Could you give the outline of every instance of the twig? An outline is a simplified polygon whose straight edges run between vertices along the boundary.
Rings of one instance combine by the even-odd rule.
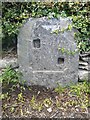
[[[58,110],[54,113],[56,114],[54,114],[49,118],[53,118],[60,112]]]

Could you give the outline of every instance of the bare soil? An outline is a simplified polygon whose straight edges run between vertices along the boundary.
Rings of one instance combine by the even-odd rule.
[[[88,118],[90,117],[88,112],[88,108],[84,107],[84,108],[80,106],[80,100],[77,96],[69,94],[70,93],[69,89],[67,89],[62,93],[58,94],[54,89],[48,89],[44,87],[38,86],[32,86],[26,87],[28,86],[23,87],[26,89],[22,90],[21,86],[16,86],[18,87],[13,90],[9,90],[10,86],[8,86],[8,88],[3,89],[3,93],[5,93],[7,90],[9,94],[7,98],[2,101],[2,108],[3,118],[7,117],[11,118],[16,117],[16,118],[20,117],[25,118],[23,117],[34,118]],[[23,98],[18,96],[21,92],[23,97]],[[75,102],[72,102],[73,101]]]

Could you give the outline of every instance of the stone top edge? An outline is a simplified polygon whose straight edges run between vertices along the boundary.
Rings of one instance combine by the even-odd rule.
[[[68,25],[71,25],[72,23],[72,18],[70,17],[62,17],[56,18],[52,17],[54,18],[43,17],[39,17],[35,18],[36,17],[32,17],[28,18],[24,24],[19,28],[20,30],[26,26],[24,25],[27,25],[34,22],[35,24],[35,22],[39,22],[40,24],[45,25],[49,24],[50,25],[59,25],[60,26],[62,22],[65,23],[67,22]],[[41,22],[42,23],[40,23],[40,22]]]
[[[28,19],[27,22],[30,21],[32,21],[36,19],[37,20],[42,22],[46,21],[49,22],[53,21],[54,22],[52,23],[57,22],[55,23],[63,21],[64,22],[65,21],[66,23],[66,21],[70,23],[72,23],[72,18],[70,17],[61,17],[57,18],[51,17],[53,18],[44,17],[36,18],[32,17]]]
[[[65,30],[69,27],[67,26],[72,24],[72,19],[69,17],[59,17],[58,19],[56,18],[50,18],[50,19],[47,17],[42,17],[38,18],[30,17],[31,18],[27,19],[26,24],[25,22],[21,28],[21,30],[19,35],[19,37],[21,33],[25,31],[25,29],[28,29],[28,30],[27,34],[29,31],[29,28],[35,29],[36,26],[36,28],[41,26],[43,28],[48,31],[49,29],[50,31],[48,32],[52,33],[56,30],[63,30],[64,29]],[[71,31],[73,32],[69,33],[73,35],[75,30],[74,29],[73,27]],[[67,30],[66,32],[68,32]],[[59,34],[61,34],[60,32]]]
[[[71,20],[73,18],[69,17],[61,17],[61,16],[57,18],[53,17],[50,18],[46,16],[42,16],[44,17],[30,17],[29,20],[36,19],[49,19],[47,20],[52,19],[57,19],[57,20],[61,19],[65,19],[69,20],[70,19]]]

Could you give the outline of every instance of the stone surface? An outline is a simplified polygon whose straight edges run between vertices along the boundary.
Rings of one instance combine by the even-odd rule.
[[[69,18],[65,18],[55,19],[56,18],[49,19],[44,17],[42,18],[30,18],[23,26],[20,30],[20,32],[18,38],[18,57],[19,69],[23,74],[22,80],[26,80],[28,85],[34,84],[35,85],[40,85],[52,88],[57,86],[57,82],[58,83],[62,85],[69,85],[69,83],[76,83],[78,80],[78,66],[79,56],[77,51],[74,55],[73,55],[65,53],[68,51],[75,51],[77,48],[74,38],[74,29],[70,30],[72,31],[66,30],[63,32],[58,32],[56,35],[54,32],[59,30],[66,29],[69,27],[67,26],[71,24],[71,20]],[[58,48],[63,49],[64,47],[64,53],[61,52]]]
[[[79,81],[81,81],[85,80],[89,81],[90,77],[89,79],[90,71],[90,62],[89,64],[90,58],[90,53],[82,53],[84,54],[80,54],[79,68],[79,74],[78,72],[79,77]]]
[[[12,68],[16,68],[18,65],[17,60],[18,59],[14,57],[8,58],[10,57],[5,57],[2,59],[0,59],[0,74],[1,76],[3,72],[3,68],[4,70],[7,66],[11,66]]]
[[[79,69],[79,74],[78,72],[79,77],[79,81],[83,81],[84,80],[88,81],[89,73],[89,71]]]
[[[1,69],[4,68],[2,69],[6,68],[6,67],[11,65],[13,67],[17,66],[17,58],[10,58],[4,57],[6,58],[0,59],[0,69]]]
[[[79,81],[87,80],[88,81],[89,78],[88,78],[90,73],[89,73],[89,67],[88,67],[88,64],[84,62],[84,63],[80,61],[79,63],[79,70],[78,70],[79,72],[78,72]],[[5,69],[8,65],[11,65],[13,68],[16,68],[18,66],[18,63],[17,63],[17,58],[13,58],[13,57],[12,58],[7,58],[7,57],[4,58],[3,59],[0,59],[0,76],[2,74],[3,69]],[[86,67],[87,66],[88,67],[88,70],[82,69],[82,67],[84,67],[84,66]],[[87,65],[85,66],[85,65]],[[81,67],[81,66],[83,66]],[[83,65],[84,64],[84,65]]]
[[[88,71],[89,70],[88,63],[87,62],[79,61],[79,69],[86,70]]]

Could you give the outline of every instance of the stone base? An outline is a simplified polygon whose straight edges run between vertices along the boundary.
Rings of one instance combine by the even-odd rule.
[[[78,82],[78,78],[77,80],[78,77],[76,72],[71,73],[67,73],[67,71],[35,71],[27,72],[23,71],[23,75],[22,80],[25,80],[26,82],[26,84],[31,85],[39,85],[44,86],[48,88],[54,88],[58,86],[58,84],[62,85],[63,86],[68,86],[74,84]]]

